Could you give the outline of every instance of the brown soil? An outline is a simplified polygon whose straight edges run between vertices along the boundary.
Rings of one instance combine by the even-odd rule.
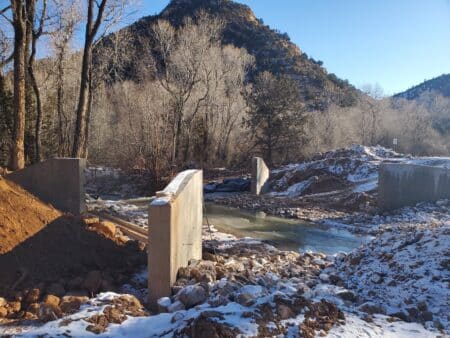
[[[125,282],[146,263],[146,253],[136,242],[130,241],[125,244],[119,244],[96,233],[88,230],[86,225],[81,219],[65,215],[39,200],[16,185],[0,177],[0,297],[10,298],[17,297],[17,292],[29,288],[38,287],[44,295],[51,285],[55,283],[61,286],[66,293],[83,289],[83,281],[87,283],[88,277],[93,275],[93,271],[99,271],[98,289],[90,291],[95,292],[107,289],[111,290]]]
[[[62,214],[52,207],[44,203],[15,184],[0,177],[0,256],[10,251],[18,245],[34,235],[50,223],[59,218]]]

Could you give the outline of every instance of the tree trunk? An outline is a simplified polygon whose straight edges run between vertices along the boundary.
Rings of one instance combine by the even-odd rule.
[[[102,20],[103,13],[107,2],[107,0],[102,0],[98,5],[97,1],[92,0],[88,0],[88,10],[85,35],[85,43],[82,62],[81,76],[79,97],[76,116],[77,115],[72,153],[72,157],[79,158],[85,158],[87,154],[87,148],[88,126],[90,117],[89,110],[91,74],[93,43]],[[97,3],[98,12],[94,21],[94,7]]]
[[[67,155],[66,150],[66,143],[65,132],[67,125],[67,118],[65,114],[63,105],[64,101],[64,68],[63,64],[64,54],[64,49],[59,52],[58,58],[58,63],[57,86],[57,103],[58,125],[58,139],[59,141],[58,154],[61,158]]]
[[[18,170],[24,168],[25,164],[24,147],[25,123],[25,114],[26,110],[25,101],[25,81],[26,73],[25,69],[26,35],[26,26],[25,11],[21,0],[14,0],[12,3],[13,16],[14,36],[14,111],[14,123],[11,154],[10,165],[11,170]]]
[[[84,151],[86,144],[86,133],[87,115],[89,100],[89,72],[92,55],[91,45],[86,42],[83,57],[81,74],[80,89],[77,111],[76,115],[77,115],[75,130],[73,147],[72,152],[72,157],[81,158],[85,156]]]

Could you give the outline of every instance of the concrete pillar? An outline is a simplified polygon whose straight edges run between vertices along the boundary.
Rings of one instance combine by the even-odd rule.
[[[158,192],[155,200],[149,206],[149,235],[148,258],[148,273],[149,301],[152,308],[157,310],[157,300],[162,297],[170,296],[172,284],[176,281],[178,269],[188,265],[190,259],[202,259],[202,233],[203,211],[203,174],[201,170],[188,170],[178,174],[175,178],[162,192]]]
[[[263,194],[268,191],[268,182],[270,173],[269,169],[262,158],[258,157],[254,157],[252,160],[252,168],[251,189],[251,193],[257,195]]]
[[[86,160],[78,158],[54,158],[30,166],[7,175],[6,179],[11,180],[43,201],[52,205],[59,210],[77,215],[82,214],[85,210],[84,170],[86,165]]]

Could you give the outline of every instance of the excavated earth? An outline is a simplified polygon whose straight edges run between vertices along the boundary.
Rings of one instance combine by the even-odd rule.
[[[0,323],[5,320],[45,318],[45,309],[48,304],[59,304],[64,297],[89,297],[100,291],[113,291],[122,285],[146,264],[145,248],[136,242],[119,240],[114,236],[108,236],[108,232],[98,230],[93,224],[76,217],[65,215],[51,206],[44,203],[18,186],[0,176]],[[58,311],[51,311],[57,317],[63,314]]]

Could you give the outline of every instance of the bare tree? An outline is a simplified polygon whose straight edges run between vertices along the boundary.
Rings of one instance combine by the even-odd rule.
[[[14,32],[14,125],[12,138],[12,144],[10,166],[12,170],[24,169],[25,163],[24,145],[25,129],[25,115],[26,111],[25,92],[26,61],[25,59],[27,46],[26,45],[26,23],[27,19],[25,3],[21,0],[11,0],[12,19],[11,21]]]
[[[93,0],[88,0],[87,18],[85,30],[85,41],[83,53],[79,96],[78,105],[76,113],[76,127],[74,137],[74,142],[72,152],[72,157],[86,157],[86,151],[87,143],[86,134],[87,124],[89,123],[88,116],[88,110],[90,90],[90,81],[92,62],[92,50],[95,38],[102,22],[103,16],[107,2],[107,0],[101,0],[99,3]]]
[[[36,55],[38,38],[39,39],[43,33],[44,24],[47,13],[47,0],[43,0],[41,13],[39,18],[37,27],[35,27],[34,20],[35,22],[36,2],[34,1],[29,1],[30,5],[29,6],[28,21],[31,21],[29,30],[31,35],[31,53],[28,62],[28,72],[33,90],[36,100],[36,109],[35,140],[35,161],[38,162],[42,159],[41,146],[41,134],[43,114],[41,96],[40,90],[35,76],[34,65]]]
[[[58,155],[63,157],[69,155],[70,136],[68,134],[69,119],[65,110],[66,91],[65,82],[68,55],[70,52],[70,44],[77,26],[81,20],[80,6],[78,0],[66,1],[68,0],[55,0],[55,28],[51,34],[51,40],[55,50],[56,68],[56,105],[58,125],[57,131],[59,144],[58,151]]]
[[[78,102],[76,116],[76,121],[72,154],[73,157],[87,157],[87,148],[91,107],[93,102],[92,63],[93,49],[98,42],[122,19],[124,11],[125,5],[128,2],[124,0],[88,0],[87,17],[85,31],[85,41],[82,60],[79,97]],[[96,40],[102,22],[104,26],[99,38]]]

